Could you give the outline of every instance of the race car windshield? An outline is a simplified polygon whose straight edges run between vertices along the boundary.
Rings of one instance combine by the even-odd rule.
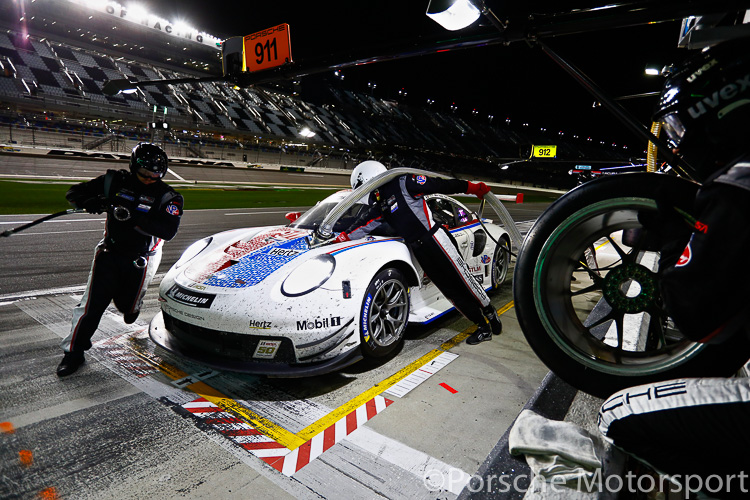
[[[312,230],[320,225],[331,210],[339,204],[336,202],[330,202],[325,200],[306,212],[290,225],[290,227],[304,229]],[[334,232],[340,232],[346,230],[356,221],[359,216],[367,212],[367,205],[357,203],[348,209],[337,221],[333,229]]]

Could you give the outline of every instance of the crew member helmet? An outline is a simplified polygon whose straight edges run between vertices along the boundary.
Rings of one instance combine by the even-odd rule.
[[[722,172],[732,161],[748,151],[750,116],[750,37],[726,42],[704,49],[676,66],[666,80],[653,120],[662,122],[668,138],[691,167],[690,173],[699,181],[703,182]]]
[[[161,179],[166,175],[168,167],[168,159],[166,154],[160,147],[150,143],[139,143],[133,148],[129,165],[131,173],[135,174],[139,173],[145,177]]]
[[[352,189],[355,189],[374,177],[387,171],[386,167],[382,163],[372,160],[367,160],[357,165],[352,172],[350,180]]]

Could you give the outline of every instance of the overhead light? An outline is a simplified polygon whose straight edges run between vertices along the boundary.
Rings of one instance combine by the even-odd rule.
[[[658,76],[661,74],[661,70],[658,68],[653,66],[649,66],[645,68],[645,74],[651,76]]]
[[[453,31],[459,30],[469,26],[473,23],[480,17],[481,13],[471,0],[430,0],[426,15],[448,30]]]
[[[303,127],[299,132],[299,133],[302,137],[309,138],[313,137],[317,134],[308,127]]]

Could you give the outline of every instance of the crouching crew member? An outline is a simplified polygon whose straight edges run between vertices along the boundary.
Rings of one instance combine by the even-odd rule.
[[[104,236],[97,246],[86,289],[80,303],[73,310],[71,331],[61,344],[65,354],[57,369],[57,375],[62,377],[73,373],[85,362],[84,352],[92,346],[91,340],[106,309],[112,301],[123,315],[125,323],[131,324],[137,319],[146,290],[159,265],[163,241],[172,239],[176,235],[183,210],[183,197],[161,180],[167,173],[168,157],[160,147],[147,143],[139,143],[132,151],[129,170],[108,170],[106,174],[71,187],[65,196],[73,207],[84,209],[90,213],[107,213]]]
[[[481,199],[490,189],[483,183],[474,183],[463,180],[438,178],[421,175],[403,175],[390,180],[372,192],[369,197],[370,209],[363,220],[368,221],[363,225],[357,223],[336,237],[337,242],[363,238],[383,222],[387,222],[405,241],[428,277],[465,317],[477,325],[477,329],[466,341],[471,345],[492,339],[492,335],[501,333],[502,325],[490,300],[482,287],[472,275],[453,242],[453,237],[442,225],[435,223],[423,195],[438,193],[446,194],[463,193],[475,195]],[[386,171],[385,166],[378,162],[369,160],[359,164],[353,171],[351,177],[351,185],[354,190],[372,178]]]

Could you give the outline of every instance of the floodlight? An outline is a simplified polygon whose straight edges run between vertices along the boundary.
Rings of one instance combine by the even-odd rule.
[[[453,31],[459,30],[469,26],[477,20],[481,14],[480,10],[473,4],[471,0],[430,0],[426,15],[448,30]]]
[[[302,137],[309,138],[313,137],[317,134],[308,127],[303,127],[299,132],[299,133]]]

